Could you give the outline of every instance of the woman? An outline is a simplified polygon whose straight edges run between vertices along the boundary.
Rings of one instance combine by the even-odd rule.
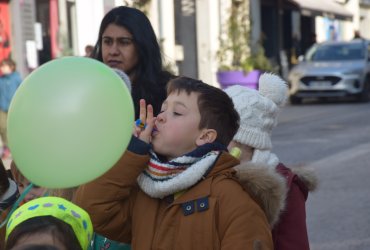
[[[139,111],[139,99],[145,99],[147,103],[153,105],[155,116],[159,113],[161,105],[166,96],[165,87],[167,83],[173,76],[169,72],[162,70],[162,61],[160,49],[156,36],[149,20],[140,10],[124,6],[120,6],[113,9],[106,14],[101,23],[97,42],[91,56],[113,68],[117,68],[128,74],[132,83],[132,95],[135,108],[135,115],[138,119]]]

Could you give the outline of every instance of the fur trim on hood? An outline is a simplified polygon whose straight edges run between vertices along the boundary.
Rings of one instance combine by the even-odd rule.
[[[293,173],[296,174],[305,185],[310,192],[312,192],[316,190],[318,186],[318,179],[313,169],[311,169],[303,167],[293,167],[295,168],[290,168]]]
[[[244,188],[259,204],[265,213],[271,228],[278,222],[281,213],[285,207],[285,201],[287,196],[288,188],[285,178],[274,169],[265,164],[261,163],[244,162],[235,167],[237,177]],[[318,180],[313,170],[300,167],[291,168],[291,171],[298,176],[305,185],[309,191],[314,191],[318,185]]]
[[[237,176],[241,184],[260,205],[264,211],[271,227],[272,228],[279,218],[281,212],[285,206],[285,201],[287,193],[287,187],[286,183],[285,178],[276,172],[275,169],[270,168],[262,164],[257,164],[248,162],[246,163],[242,163],[235,168]]]

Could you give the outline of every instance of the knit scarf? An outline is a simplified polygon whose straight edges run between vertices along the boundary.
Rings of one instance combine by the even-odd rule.
[[[279,164],[279,160],[277,156],[269,150],[263,150],[255,149],[251,160],[250,162],[252,163],[261,164],[268,167],[268,168],[275,169],[278,164]]]
[[[199,147],[189,153],[166,162],[161,161],[153,151],[150,151],[151,158],[147,167],[139,176],[137,180],[140,187],[146,194],[154,198],[163,198],[167,196],[189,188],[197,183],[210,172],[220,152],[227,149],[224,145],[217,143],[209,143],[211,144],[206,144]]]

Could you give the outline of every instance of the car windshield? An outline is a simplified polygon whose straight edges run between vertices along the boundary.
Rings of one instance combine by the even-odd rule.
[[[357,60],[364,59],[365,55],[365,46],[361,43],[353,43],[349,44],[328,44],[318,45],[314,46],[307,52],[306,57],[308,61],[334,61],[353,60]]]

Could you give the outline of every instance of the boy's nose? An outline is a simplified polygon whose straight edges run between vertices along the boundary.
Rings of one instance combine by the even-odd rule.
[[[158,115],[156,121],[157,122],[164,122],[165,118],[164,112],[163,112],[159,114]]]

